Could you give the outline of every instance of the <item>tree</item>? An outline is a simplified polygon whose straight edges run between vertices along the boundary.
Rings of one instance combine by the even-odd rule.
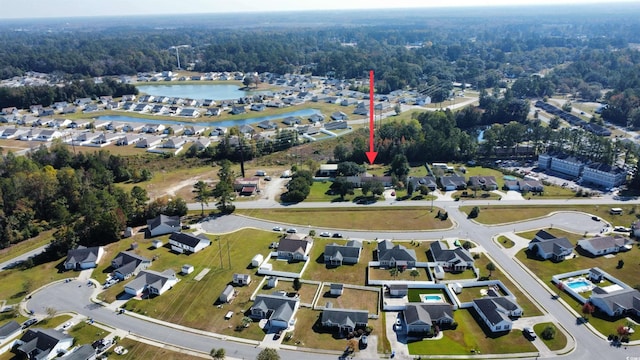
[[[255,84],[254,77],[252,76],[248,76],[248,75],[244,77],[243,81],[243,85],[248,88],[252,85]]]
[[[554,338],[556,334],[556,328],[553,326],[550,325],[545,327],[541,334],[541,337],[546,340],[550,340]]]
[[[349,155],[349,150],[344,144],[340,143],[335,146],[333,154],[335,160],[339,162],[343,162],[347,160],[349,158],[350,154]]]
[[[480,208],[478,206],[474,206],[476,207],[473,207],[468,216],[470,218],[477,218],[480,212]]]
[[[47,307],[45,310],[46,313],[48,318],[50,318],[54,317],[57,312],[57,310],[55,308],[51,307]]]
[[[338,177],[332,184],[330,188],[336,193],[340,196],[341,200],[344,200],[345,195],[349,194],[353,189],[354,185],[344,177]]]
[[[414,269],[412,270],[411,271],[409,275],[415,280],[415,278],[419,276],[420,274],[420,272],[418,270]]]
[[[227,160],[223,160],[220,164],[221,168],[218,172],[219,181],[214,190],[212,195],[218,199],[216,206],[223,213],[229,214],[234,211],[235,207],[232,203],[232,198],[234,193],[233,188],[233,183],[235,175],[231,168],[231,162]]]
[[[242,324],[243,328],[245,328],[249,326],[253,321],[254,320],[250,317],[246,316],[242,318]]]
[[[390,173],[396,176],[400,181],[404,182],[406,180],[406,176],[409,174],[410,169],[408,161],[406,156],[402,154],[398,154],[394,156],[394,157],[390,165]]]
[[[295,278],[293,281],[292,285],[293,289],[297,292],[301,289],[302,285],[302,284],[299,278]]]
[[[394,267],[389,270],[390,275],[394,278],[396,278],[399,273],[399,271],[397,267]]]
[[[384,185],[382,182],[378,181],[371,181],[371,191],[374,196],[379,196],[383,194],[384,190]]]
[[[624,262],[621,258],[618,262],[617,267],[617,269],[622,269],[624,265]]]
[[[361,191],[364,196],[368,196],[366,195],[371,191],[372,183],[367,181],[361,184]]]
[[[414,181],[409,181],[407,187],[407,193],[409,197],[413,194],[415,186],[413,182]]]
[[[491,277],[492,273],[492,272],[496,270],[496,266],[491,262],[489,262],[486,266],[486,268],[489,272],[489,277]]]
[[[366,171],[365,167],[354,162],[349,161],[345,161],[338,164],[337,169],[337,174],[340,176],[355,176],[361,174]]]
[[[584,316],[585,319],[587,319],[589,315],[591,315],[595,310],[595,306],[589,302],[585,302],[582,308],[582,312]]]
[[[278,353],[275,349],[271,348],[265,348],[257,355],[256,360],[280,360],[280,357]]]
[[[400,115],[401,111],[402,111],[401,106],[399,103],[396,103],[395,107],[394,105],[394,110],[396,114],[396,115]]]
[[[210,355],[213,359],[217,360],[221,360],[225,359],[226,355],[226,352],[224,348],[220,348],[218,349],[214,348],[210,351]]]
[[[201,205],[201,215],[204,215],[204,206],[209,204],[208,202],[212,194],[212,192],[208,184],[201,180],[194,185],[195,198]]]

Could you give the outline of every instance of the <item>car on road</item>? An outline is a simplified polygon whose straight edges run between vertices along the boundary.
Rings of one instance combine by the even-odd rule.
[[[272,230],[275,231],[280,232],[284,229],[283,228],[279,226],[274,226]]]
[[[297,233],[297,229],[295,228],[288,228],[286,231],[286,232],[291,234],[296,233]]]
[[[595,221],[600,221],[600,218],[597,216],[592,216],[592,218],[591,219]]]
[[[530,340],[534,340],[538,337],[537,336],[535,332],[531,327],[525,327],[524,326],[523,331],[524,336]]]
[[[619,232],[630,232],[630,229],[623,226],[615,226],[614,229],[614,231]]]
[[[335,233],[331,236],[334,238],[343,238],[343,235],[340,233]]]
[[[22,324],[22,328],[25,329],[32,325],[33,325],[39,321],[35,318],[31,318],[27,320]]]
[[[319,235],[319,236],[324,237],[329,237],[332,235],[328,232],[321,232]]]

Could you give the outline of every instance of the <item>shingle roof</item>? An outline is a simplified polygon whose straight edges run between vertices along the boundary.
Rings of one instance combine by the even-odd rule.
[[[401,245],[394,245],[388,240],[384,240],[378,243],[378,261],[387,261],[391,260],[400,261],[416,261],[416,255],[414,249],[408,249]]]
[[[406,321],[408,325],[419,323],[432,324],[432,322],[445,318],[453,319],[452,305],[447,304],[408,303],[405,309],[404,314]]]
[[[347,257],[358,258],[362,247],[361,243],[356,241],[350,240],[344,245],[340,245],[335,243],[329,244],[325,246],[324,255],[334,258],[342,260],[342,258]]]
[[[473,262],[473,258],[469,252],[465,249],[461,247],[457,247],[453,249],[446,247],[444,243],[440,241],[437,241],[431,244],[430,249],[432,255],[435,261],[439,261],[451,263],[456,264],[460,262]]]
[[[505,320],[510,320],[507,311],[511,311],[520,307],[509,299],[505,297],[487,297],[489,298],[475,299],[473,301],[477,307],[484,315],[493,326]]]
[[[170,235],[169,239],[188,246],[194,248],[199,244],[203,242],[211,243],[205,234],[202,233],[196,236],[190,233],[175,232]]]
[[[94,262],[97,260],[100,247],[94,247],[86,248],[88,247],[79,246],[78,248],[74,249],[68,251],[67,259],[66,259],[65,263],[73,263],[73,264],[85,262]]]
[[[610,293],[594,293],[590,296],[593,298],[599,298],[614,312],[620,309],[624,310],[633,309],[640,312],[640,291],[632,288],[615,291]]]
[[[262,312],[273,311],[270,319],[275,320],[279,320],[287,322],[291,319],[296,304],[299,300],[295,298],[290,298],[285,296],[264,294],[260,295],[257,295],[254,301],[254,305],[250,309],[259,308]]]
[[[340,309],[332,308],[330,309],[324,309],[321,316],[321,322],[328,326],[334,326],[349,327],[353,328],[360,324],[368,324],[368,311],[364,310]]]
[[[175,227],[179,227],[180,225],[180,217],[178,216],[169,216],[162,214],[157,217],[153,219],[149,220],[147,220],[147,225],[149,229],[154,229],[163,224],[170,225],[168,226]]]
[[[583,239],[578,241],[578,245],[588,244],[596,250],[603,250],[615,247],[622,247],[632,242],[630,239],[619,236],[601,236],[587,239]]]
[[[21,339],[24,343],[18,347],[18,350],[26,354],[30,354],[30,358],[39,359],[46,358],[46,355],[61,341],[72,338],[63,332],[51,329],[30,329],[23,335]]]
[[[90,344],[86,344],[77,348],[72,352],[64,356],[64,360],[83,360],[92,359],[96,356],[96,351]]]
[[[0,327],[0,338],[4,338],[14,333],[18,330],[21,329],[21,325],[17,322],[13,320],[9,322]]]
[[[169,269],[160,273],[155,271],[149,270],[144,270],[139,273],[134,280],[127,284],[128,287],[137,288],[142,288],[146,285],[148,287],[157,289],[161,289],[167,281],[171,280],[176,278],[174,270]]]

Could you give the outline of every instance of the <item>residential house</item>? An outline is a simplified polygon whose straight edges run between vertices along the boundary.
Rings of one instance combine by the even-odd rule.
[[[136,148],[154,148],[162,143],[163,137],[159,136],[143,136],[135,145]]]
[[[96,104],[87,104],[84,108],[83,112],[85,113],[98,111],[98,105]]]
[[[232,108],[230,112],[232,115],[236,115],[245,113],[246,111],[245,107],[243,106],[232,106]]]
[[[260,191],[260,179],[257,177],[252,177],[250,178],[239,178],[234,181],[233,187],[234,191],[238,193],[242,196],[250,196],[255,194],[255,193]]]
[[[129,251],[125,251],[117,254],[115,258],[112,260],[111,265],[115,270],[114,275],[120,279],[123,280],[136,275],[142,270],[146,269],[151,264],[151,260],[141,256]]]
[[[128,123],[123,126],[123,131],[126,132],[141,132],[145,127],[145,125],[144,124],[136,123]]]
[[[176,232],[180,232],[181,228],[181,222],[179,216],[169,216],[162,214],[153,219],[147,220],[147,228],[146,233],[147,237],[153,237],[166,234],[170,234]]]
[[[515,301],[508,297],[484,297],[486,298],[476,299],[472,301],[474,309],[475,309],[482,320],[489,328],[493,332],[509,331],[512,327],[513,323],[512,318],[522,316],[522,309]]]
[[[283,123],[288,126],[293,126],[301,123],[301,121],[299,118],[292,116],[290,116],[283,119],[282,122]]]
[[[223,303],[228,303],[232,301],[234,299],[235,295],[235,290],[233,286],[231,285],[227,285],[222,292],[219,297],[219,301]]]
[[[91,268],[95,268],[100,260],[104,254],[104,248],[100,246],[90,247],[79,246],[75,249],[69,250],[67,257],[64,263],[65,269],[70,270],[82,270]]]
[[[70,352],[65,355],[62,359],[65,360],[95,360],[97,357],[96,350],[90,344],[86,344],[75,348]]]
[[[299,261],[306,260],[310,251],[312,244],[312,238],[310,237],[298,234],[288,234],[278,242],[277,253],[278,258]]]
[[[204,133],[207,129],[207,127],[203,126],[186,126],[184,129],[183,134],[189,136],[196,136],[203,135]]]
[[[430,332],[434,325],[442,326],[451,324],[454,322],[452,306],[446,303],[408,303],[403,313],[408,333],[414,335],[422,335]]]
[[[162,145],[163,148],[180,149],[186,142],[186,140],[180,137],[173,137],[171,138],[170,138],[165,142]]]
[[[474,190],[492,191],[498,189],[498,185],[496,180],[494,176],[471,176],[469,179],[468,188]]]
[[[325,118],[324,115],[320,114],[313,114],[309,116],[308,119],[311,123],[322,122],[326,119]]]
[[[528,250],[533,254],[538,256],[543,259],[551,259],[554,261],[560,261],[573,252],[574,248],[573,244],[565,237],[557,238],[543,230],[539,230],[536,234],[534,238],[528,245]]]
[[[141,136],[140,136],[136,134],[129,134],[120,138],[116,141],[116,145],[123,146],[131,145],[136,143],[141,140]]]
[[[77,108],[75,106],[71,105],[70,105],[65,107],[61,110],[62,115],[63,114],[72,114],[76,112]]]
[[[466,181],[464,176],[454,175],[447,175],[440,177],[441,188],[447,191],[461,190],[466,189],[467,185]]]
[[[145,124],[141,131],[147,133],[161,133],[166,128],[165,125],[161,124]]]
[[[122,97],[122,101],[135,101],[136,97],[136,95],[131,94],[129,95],[123,95]]]
[[[354,240],[349,240],[343,246],[335,243],[329,244],[325,246],[324,255],[324,261],[327,265],[338,266],[345,264],[358,264],[359,258],[362,248],[361,242]]]
[[[432,176],[426,176],[422,177],[409,177],[408,180],[409,182],[413,183],[414,189],[414,191],[417,191],[420,186],[426,186],[430,191],[434,191],[437,189],[437,185],[436,178]]]
[[[256,131],[249,125],[245,124],[240,126],[239,127],[238,129],[240,133],[246,136],[254,133]]]
[[[197,117],[201,115],[200,111],[198,109],[192,108],[183,108],[180,113],[180,116],[187,117]]]
[[[149,295],[161,295],[174,286],[178,281],[178,280],[174,271],[169,269],[162,272],[162,273],[150,270],[143,270],[139,272],[135,279],[125,285],[124,290],[126,293],[134,296],[141,296],[146,289]]]
[[[12,139],[19,138],[28,133],[29,130],[21,128],[6,128],[2,133],[0,136],[1,139]]]
[[[323,327],[332,329],[335,328],[339,334],[346,334],[352,332],[357,329],[363,329],[367,327],[368,323],[368,311],[366,310],[343,309],[333,308],[325,308],[322,312],[321,318],[320,320]]]
[[[266,105],[261,103],[255,103],[251,105],[250,109],[251,111],[255,111],[260,112],[266,110]]]
[[[335,112],[331,114],[332,121],[333,120],[348,120],[348,116],[343,112]]]
[[[48,142],[54,140],[54,139],[62,137],[63,135],[62,133],[56,130],[50,129],[45,129],[41,131],[40,131],[35,139],[35,140]]]
[[[638,290],[631,288],[620,289],[608,292],[603,288],[595,286],[589,300],[596,308],[610,316],[640,316],[640,293]]]
[[[348,129],[348,125],[347,121],[342,120],[338,120],[336,121],[332,121],[323,125],[325,130],[331,131],[332,130]]]
[[[337,296],[335,297],[342,295],[344,290],[344,284],[338,283],[334,283],[330,284],[330,295],[333,296]]]
[[[207,138],[199,138],[201,139],[197,139],[192,146],[195,146],[198,151],[201,151],[205,149],[211,145],[211,140],[210,140]]]
[[[8,340],[12,339],[20,334],[23,326],[14,320],[11,320],[0,327],[0,344],[4,344]]]
[[[169,243],[171,246],[172,251],[179,253],[196,253],[211,245],[211,242],[205,234],[203,233],[196,235],[189,233],[173,232],[169,238]]]
[[[73,345],[73,337],[62,332],[52,329],[29,329],[20,339],[16,341],[16,350],[28,359],[47,360],[55,358]]]
[[[390,240],[379,240],[377,246],[376,253],[377,259],[381,267],[391,268],[394,267],[406,269],[407,268],[415,268],[416,258],[415,249],[408,249],[402,245],[394,245]]]
[[[345,98],[340,101],[340,105],[343,106],[351,106],[356,104],[357,102],[357,100],[352,98]]]
[[[257,124],[257,127],[262,129],[264,130],[268,130],[277,128],[277,125],[271,121],[267,120],[263,120],[265,121],[262,121]]]
[[[363,183],[373,183],[377,182],[381,183],[384,187],[388,187],[392,186],[392,182],[393,180],[391,176],[379,176],[362,175],[358,176],[350,176],[346,177],[346,180],[352,183],[355,188],[361,188]]]
[[[544,190],[544,185],[538,180],[529,179],[525,179],[523,180],[519,180],[517,181],[518,185],[518,189],[522,192],[532,192],[536,193],[543,192]]]
[[[3,115],[7,115],[16,114],[18,113],[18,109],[15,107],[5,107],[7,108],[2,108],[1,112]]]
[[[275,294],[271,295],[265,294],[260,294],[255,297],[254,303],[250,310],[251,317],[258,320],[264,319],[268,319],[267,328],[281,328],[286,329],[291,324],[293,324],[293,318],[299,306],[299,299],[287,297],[286,295],[279,295]]]
[[[92,99],[90,98],[79,98],[74,101],[74,105],[79,106],[84,106],[91,103],[92,101]]]
[[[321,164],[319,168],[317,176],[320,177],[330,177],[332,178],[336,176],[337,172],[338,164]]]
[[[434,241],[430,247],[430,252],[434,262],[436,262],[438,266],[442,266],[445,271],[458,272],[473,268],[474,260],[470,252],[462,247],[456,247],[452,249],[449,249],[446,243],[441,241]]]
[[[633,241],[631,239],[621,236],[599,236],[592,238],[586,238],[577,241],[577,245],[593,256],[597,256],[616,253],[622,251],[626,251],[632,249],[632,245]]]
[[[158,105],[154,105],[151,110],[151,113],[155,114],[159,114],[164,115],[169,113],[169,109],[167,106],[160,104],[156,104]]]
[[[249,285],[251,282],[251,276],[248,274],[233,273],[233,279],[232,281],[234,285],[241,285],[239,286]]]

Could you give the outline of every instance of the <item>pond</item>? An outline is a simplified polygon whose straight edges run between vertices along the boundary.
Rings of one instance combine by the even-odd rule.
[[[238,84],[172,84],[170,85],[140,85],[136,86],[139,91],[149,95],[175,97],[195,99],[230,100],[240,98],[249,95],[264,93],[266,91],[249,91],[241,90]]]
[[[271,121],[285,118],[290,116],[299,117],[305,119],[314,114],[320,114],[321,112],[315,109],[303,109],[281,114],[243,119],[219,121],[198,121],[194,122],[185,120],[167,120],[157,119],[141,118],[117,115],[101,116],[95,117],[96,120],[140,123],[159,124],[170,124],[174,125],[181,124],[189,124],[218,127],[229,127],[255,124],[267,120]]]

